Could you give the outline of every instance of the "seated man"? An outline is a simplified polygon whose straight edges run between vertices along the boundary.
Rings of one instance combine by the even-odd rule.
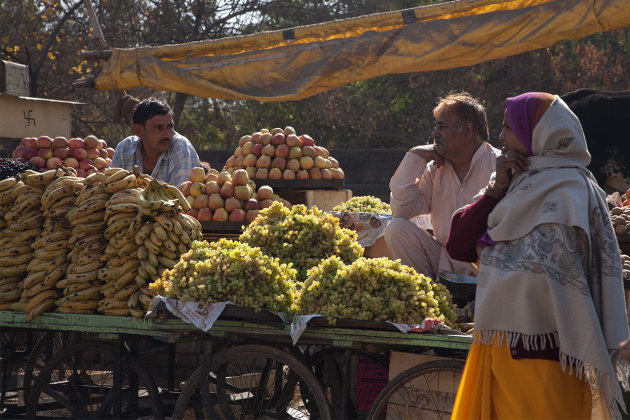
[[[117,145],[110,167],[119,167],[130,170],[137,164],[141,172],[146,173],[157,179],[177,187],[182,182],[188,180],[192,168],[200,166],[199,158],[194,148],[188,139],[175,132],[172,111],[168,104],[157,98],[150,98],[142,101],[138,104],[133,114],[132,128],[135,135],[127,137]]]
[[[435,144],[412,147],[406,154],[390,182],[390,202],[393,218],[386,227],[384,235],[388,249],[392,256],[426,276],[436,279],[438,273],[443,271],[471,275],[477,275],[473,264],[452,260],[443,247],[449,232],[452,213],[472,201],[474,195],[487,185],[495,169],[496,157],[501,152],[486,142],[489,136],[485,109],[478,101],[466,92],[450,94],[439,101],[433,112],[436,124],[431,135]],[[427,214],[431,216],[433,236],[410,219]]]

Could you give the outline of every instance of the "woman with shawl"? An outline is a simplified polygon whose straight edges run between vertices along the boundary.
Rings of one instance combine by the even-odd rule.
[[[490,418],[553,419],[620,418],[619,406],[625,410],[619,380],[627,386],[628,364],[619,357],[619,343],[629,336],[626,314],[619,249],[609,216],[604,194],[587,168],[590,159],[580,121],[559,97],[545,93],[531,92],[507,99],[503,130],[499,138],[504,145],[501,156],[497,158],[497,170],[495,178],[477,201],[454,214],[446,247],[451,257],[479,264],[474,320],[475,332],[453,411],[452,419],[486,419]]]

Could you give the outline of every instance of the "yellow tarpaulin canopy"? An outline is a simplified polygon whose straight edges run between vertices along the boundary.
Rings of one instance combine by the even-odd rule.
[[[628,0],[516,0],[512,1],[482,0],[462,0],[400,11],[377,14],[290,29],[222,39],[163,46],[113,50],[101,73],[94,80],[96,89],[108,90],[127,89],[141,86],[210,98],[267,101],[299,100],[353,82],[387,74],[437,70],[467,66],[550,46],[562,41],[581,38],[596,33],[630,26],[630,5]]]

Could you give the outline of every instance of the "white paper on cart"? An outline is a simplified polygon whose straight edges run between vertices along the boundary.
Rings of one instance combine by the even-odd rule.
[[[158,308],[161,303],[165,306],[168,311],[183,320],[206,332],[208,332],[224,310],[227,305],[233,303],[229,302],[219,302],[206,305],[198,302],[184,302],[174,299],[161,296],[155,296],[151,303],[147,316],[153,314]]]

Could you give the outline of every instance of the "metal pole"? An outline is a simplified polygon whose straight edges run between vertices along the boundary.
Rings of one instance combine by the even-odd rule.
[[[94,31],[95,36],[98,42],[101,47],[106,47],[107,45],[105,40],[96,14],[92,4],[90,0],[83,0],[88,13],[89,18]]]

